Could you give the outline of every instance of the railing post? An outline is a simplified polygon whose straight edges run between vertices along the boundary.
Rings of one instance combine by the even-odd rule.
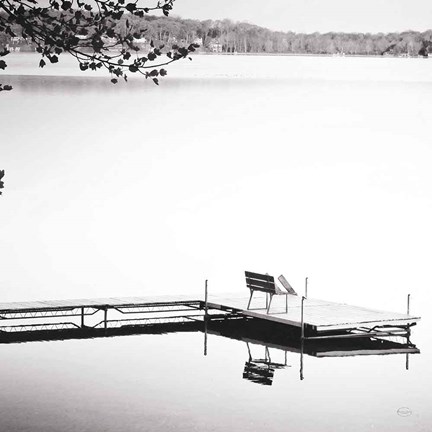
[[[408,294],[407,297],[407,315],[409,315],[410,311],[410,294]]]
[[[305,280],[305,296],[307,299],[308,293],[307,295],[308,285],[308,277],[306,277]]]
[[[82,307],[81,310],[81,328],[84,328],[85,327],[84,320],[84,307]]]

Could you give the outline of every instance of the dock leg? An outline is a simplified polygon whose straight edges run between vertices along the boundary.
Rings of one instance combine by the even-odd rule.
[[[204,356],[207,356],[207,347],[208,335],[207,331],[208,319],[207,315],[205,315],[204,320]]]
[[[304,345],[304,341],[302,338],[301,342],[300,359],[300,380],[302,380],[304,379],[303,370],[303,357]]]
[[[287,294],[285,295],[286,299],[286,313],[288,313],[288,295]]]
[[[107,312],[108,310],[105,306],[104,313],[104,329],[107,330]]]
[[[205,280],[205,316],[207,316],[208,312],[208,280]]]
[[[304,302],[305,298],[303,295],[301,302],[301,341],[303,344],[304,336]]]
[[[82,307],[81,310],[81,328],[84,328],[85,327],[84,318],[85,314],[84,316],[84,307]]]
[[[407,297],[407,315],[409,315],[410,311],[410,294],[408,294]]]

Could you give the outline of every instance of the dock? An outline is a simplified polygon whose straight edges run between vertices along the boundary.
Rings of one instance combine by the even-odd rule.
[[[393,329],[397,332],[415,325],[420,321],[420,317],[407,314],[378,310],[341,303],[316,299],[306,298],[302,302],[302,297],[295,295],[288,295],[288,310],[286,310],[285,295],[274,296],[270,313],[266,313],[266,294],[256,294],[250,309],[246,309],[248,299],[247,295],[227,296],[211,296],[209,302],[209,308],[228,311],[246,316],[274,322],[297,328],[304,326],[311,337],[333,333],[347,334],[347,332],[375,334],[383,331],[387,332]]]
[[[91,299],[57,300],[26,302],[0,303],[0,338],[12,332],[23,332],[57,330],[80,328],[107,329],[111,328],[152,325],[163,323],[173,323],[221,319],[253,319],[259,322],[273,323],[285,328],[287,333],[301,329],[303,339],[351,337],[409,336],[410,329],[419,322],[421,317],[407,314],[383,311],[316,299],[307,299],[289,294],[287,299],[282,295],[275,296],[269,313],[265,310],[266,294],[256,295],[250,309],[247,309],[248,298],[246,294],[212,295],[203,299],[185,296],[117,297]],[[289,305],[286,310],[286,299]]]

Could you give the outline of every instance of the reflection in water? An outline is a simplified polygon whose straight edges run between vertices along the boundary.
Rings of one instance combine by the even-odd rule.
[[[246,342],[247,347],[249,356],[249,360],[245,364],[243,375],[243,378],[259,384],[266,385],[272,385],[273,381],[274,373],[276,369],[282,369],[289,366],[287,365],[287,361],[286,350],[285,353],[285,363],[280,363],[272,361],[270,354],[270,350],[268,346],[264,346],[264,358],[252,358],[250,343]]]
[[[237,340],[246,342],[248,349],[249,358],[246,362],[243,377],[257,383],[271,386],[274,375],[274,370],[288,367],[287,362],[281,363],[272,362],[269,350],[270,348],[282,352],[286,360],[287,352],[298,353],[300,358],[300,369],[299,374],[300,380],[304,380],[303,356],[307,355],[320,358],[329,357],[344,357],[378,355],[403,354],[407,355],[406,366],[408,370],[408,354],[419,354],[420,350],[411,342],[410,337],[396,337],[382,338],[374,337],[322,339],[318,340],[302,340],[299,336],[299,328],[288,328],[280,324],[251,319],[244,320],[218,321],[212,321],[207,325],[206,332]],[[252,357],[250,347],[252,345],[264,346],[265,352],[264,358],[258,359]]]
[[[146,334],[159,334],[193,332],[202,332],[204,336],[204,355],[208,355],[208,335],[215,335],[246,343],[248,357],[244,365],[243,378],[252,382],[268,386],[272,385],[275,374],[275,370],[290,367],[287,363],[287,352],[298,354],[300,359],[300,367],[299,376],[302,381],[304,377],[303,363],[303,356],[307,355],[320,358],[374,355],[406,354],[406,369],[409,365],[408,355],[421,353],[419,349],[411,342],[410,337],[388,338],[367,337],[357,338],[340,338],[313,340],[302,340],[299,336],[299,329],[257,319],[245,318],[230,319],[218,317],[212,319],[208,316],[203,319],[186,319],[182,322],[165,322],[146,324],[127,324],[128,320],[124,320],[124,324],[117,327],[100,328],[90,327],[58,328],[37,330],[8,332],[0,331],[0,344],[9,344],[38,341],[53,341],[79,339],[87,339]],[[275,361],[275,354],[283,356],[283,361]]]

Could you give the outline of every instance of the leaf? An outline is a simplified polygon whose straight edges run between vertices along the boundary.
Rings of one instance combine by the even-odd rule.
[[[67,10],[68,10],[72,7],[72,3],[69,1],[62,1],[62,3],[61,8],[66,11]]]
[[[42,58],[39,63],[39,67],[42,68],[46,65],[46,63]]]
[[[167,71],[164,69],[160,69],[159,73],[162,77],[167,75]]]
[[[136,4],[134,3],[128,3],[125,8],[130,12],[132,12],[136,10]]]
[[[111,79],[111,81],[113,84],[117,84],[118,80],[116,78],[112,78],[114,79]]]
[[[51,63],[57,63],[58,61],[58,57],[55,55],[52,55],[48,56],[48,57]]]
[[[130,65],[129,67],[129,71],[133,73],[137,72],[138,71],[138,67],[137,67],[134,65]]]
[[[153,82],[157,85],[159,85],[159,80],[157,78],[153,78]]]
[[[2,60],[0,60],[0,69],[4,70],[7,66],[6,62]]]

